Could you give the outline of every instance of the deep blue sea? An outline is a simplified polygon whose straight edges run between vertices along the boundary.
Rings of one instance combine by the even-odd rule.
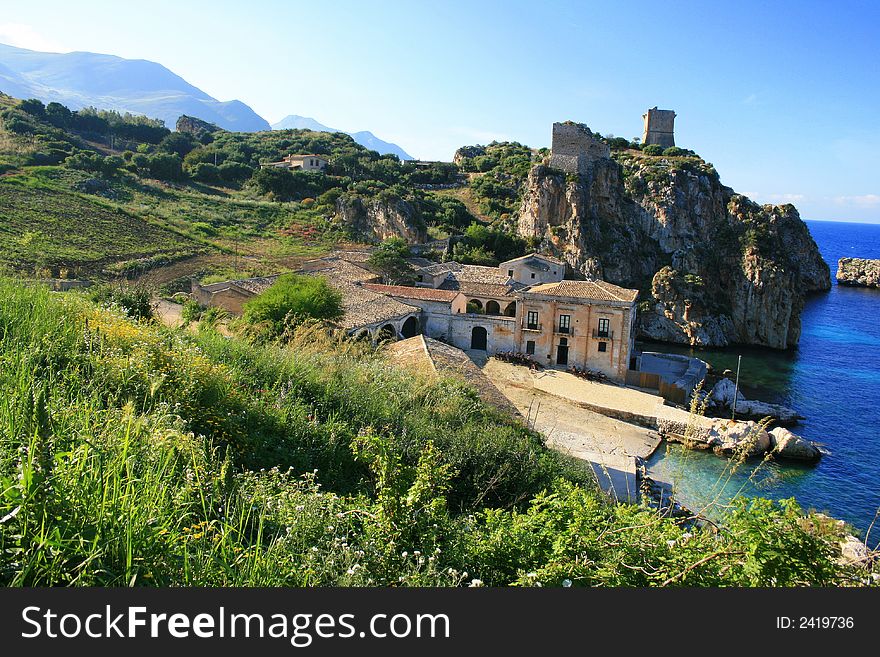
[[[742,347],[719,350],[693,350],[664,346],[664,350],[691,353],[720,369],[736,369],[737,355],[742,354],[741,387],[746,397],[787,404],[807,418],[791,430],[824,445],[828,452],[816,466],[763,465],[755,471],[755,463],[748,463],[731,473],[727,459],[674,446],[662,447],[649,461],[649,471],[657,478],[673,484],[682,502],[696,509],[713,500],[724,501],[738,493],[781,499],[794,496],[802,507],[820,510],[847,521],[865,533],[880,507],[880,290],[837,286],[834,277],[840,256],[880,258],[880,225],[816,221],[806,221],[831,271],[833,287],[829,293],[810,298],[802,315],[802,334],[798,348],[788,352]],[[880,518],[869,539],[872,545],[880,539]]]

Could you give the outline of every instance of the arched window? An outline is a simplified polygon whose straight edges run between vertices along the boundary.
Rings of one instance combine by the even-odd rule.
[[[486,314],[491,315],[500,315],[501,313],[500,306],[498,302],[494,300],[489,300],[485,306]]]
[[[467,313],[477,313],[482,314],[484,311],[482,302],[478,299],[472,299],[467,301]]]
[[[504,315],[510,317],[516,317],[516,301],[512,301],[506,306],[504,310]]]

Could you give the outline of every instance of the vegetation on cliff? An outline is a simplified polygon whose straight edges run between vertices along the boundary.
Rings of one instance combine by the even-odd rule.
[[[118,308],[94,306],[83,297],[0,280],[0,580],[8,585],[209,585],[288,586],[335,585],[417,585],[768,586],[861,584],[868,574],[838,562],[840,528],[817,517],[803,517],[792,502],[742,501],[726,515],[720,531],[668,518],[646,507],[609,503],[590,483],[585,469],[544,447],[538,435],[482,403],[474,391],[455,379],[427,380],[389,366],[380,354],[312,327],[292,337],[290,344],[258,346],[206,330],[187,333],[129,319]]]

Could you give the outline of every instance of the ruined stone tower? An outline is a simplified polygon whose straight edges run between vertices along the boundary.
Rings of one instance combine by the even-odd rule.
[[[670,110],[660,110],[656,107],[647,110],[643,116],[644,124],[643,144],[646,145],[656,144],[664,148],[675,146],[674,139],[674,119],[676,115],[674,111]]]
[[[610,157],[610,149],[608,145],[597,138],[588,127],[583,124],[568,121],[560,123],[554,123],[552,130],[552,142],[550,166],[569,173],[584,174],[590,169],[592,162],[598,159]]]

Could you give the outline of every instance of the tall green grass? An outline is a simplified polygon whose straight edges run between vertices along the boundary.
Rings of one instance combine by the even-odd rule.
[[[207,331],[195,335],[129,319],[117,309],[96,307],[83,296],[55,294],[0,278],[0,582],[9,585],[480,585],[563,585],[741,585],[862,583],[867,576],[836,563],[836,536],[807,523],[796,508],[759,501],[734,511],[722,532],[672,520],[644,507],[611,504],[590,484],[585,469],[544,447],[539,436],[482,403],[471,388],[455,380],[428,381],[389,366],[380,355],[314,326],[299,332],[286,346],[260,346]]]

